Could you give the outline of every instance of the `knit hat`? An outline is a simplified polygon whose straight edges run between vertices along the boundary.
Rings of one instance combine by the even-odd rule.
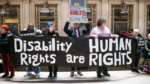
[[[52,22],[47,22],[47,27],[50,27],[51,23]]]
[[[2,25],[0,28],[2,28],[6,30],[7,32],[9,30],[8,25]]]

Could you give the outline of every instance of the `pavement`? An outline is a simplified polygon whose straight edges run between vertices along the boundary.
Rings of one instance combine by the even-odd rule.
[[[75,71],[75,75],[74,77],[70,77],[70,72],[58,72],[58,76],[57,79],[47,78],[49,74],[48,72],[42,72],[40,73],[40,77],[39,79],[35,79],[35,75],[33,72],[32,75],[27,77],[23,77],[26,72],[22,72],[16,71],[15,73],[15,77],[11,79],[7,78],[0,78],[0,83],[1,84],[38,84],[36,83],[41,84],[150,84],[150,74],[144,73],[146,72],[136,73],[134,71],[134,73],[129,70],[125,70],[123,71],[110,71],[108,72],[112,75],[110,77],[102,76],[102,78],[97,78],[96,76],[96,72],[94,71],[85,71],[83,72],[83,76],[80,76],[76,74],[76,72]],[[0,73],[0,77],[4,74],[5,73]]]

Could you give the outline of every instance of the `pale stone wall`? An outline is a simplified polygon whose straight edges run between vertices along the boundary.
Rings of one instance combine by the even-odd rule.
[[[150,0],[124,0],[127,5],[133,5],[133,27],[134,29],[137,28],[139,29],[141,34],[144,36],[146,36],[146,27],[147,9],[147,5],[150,5]],[[10,4],[13,5],[20,5],[21,17],[21,30],[23,30],[26,26],[27,28],[28,23],[31,22],[35,25],[35,5],[43,5],[45,0],[10,0]],[[96,5],[96,17],[105,17],[107,21],[107,25],[111,30],[111,5],[117,4],[120,5],[122,0],[87,0],[87,4],[92,4]],[[48,0],[48,4],[57,4],[58,6],[58,31],[62,36],[66,36],[67,35],[63,32],[63,28],[66,21],[69,16],[68,5],[68,0]],[[4,5],[6,2],[6,0],[0,0],[0,5]]]

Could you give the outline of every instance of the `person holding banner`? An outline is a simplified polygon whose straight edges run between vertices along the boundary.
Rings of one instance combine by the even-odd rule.
[[[45,35],[54,36],[59,36],[59,33],[55,31],[54,30],[54,24],[49,22],[48,21],[47,26],[49,29],[45,34]],[[58,68],[57,66],[54,66],[54,70],[53,71],[52,66],[47,67],[49,68],[49,74],[48,78],[54,77],[55,80],[57,78],[57,74]],[[53,74],[54,72],[54,76]],[[52,72],[53,72],[53,73],[52,74]]]
[[[104,26],[106,25],[106,20],[104,18],[100,17],[97,22],[97,27],[93,28],[90,34],[90,37],[96,37],[94,38],[98,39],[98,37],[111,37],[112,36],[118,38],[118,37],[116,34],[115,36],[111,35],[111,33],[108,27]],[[110,76],[110,74],[108,72],[107,67],[97,67],[97,77],[100,78],[101,78],[101,73],[102,71],[105,76]]]
[[[9,30],[8,32],[9,28],[7,25],[2,25],[0,28],[0,33],[1,31],[0,37],[1,35],[0,40],[0,50],[3,63],[5,74],[1,77],[3,78],[7,77],[9,75],[9,71],[11,71],[11,76],[10,74],[9,78],[13,78],[15,74],[14,71],[15,73],[15,68],[12,63],[10,55],[10,51],[9,48],[10,50],[8,42],[8,37],[13,35],[12,32],[11,34]]]
[[[68,29],[70,21],[70,20],[69,18],[64,27],[64,32],[70,37],[84,37],[84,35],[90,31],[90,26],[88,22],[88,20],[86,17],[86,21],[87,25],[86,23],[86,28],[81,28],[79,23],[74,23],[74,27],[73,27],[69,29]],[[71,72],[70,77],[73,77],[74,76],[74,72],[75,68],[73,67],[71,67]],[[81,68],[79,67],[77,67],[78,73],[80,76],[84,76],[83,75],[81,72]]]
[[[23,29],[26,31],[27,30],[34,30],[35,34],[37,35],[41,35],[42,33],[42,31],[41,30],[37,30],[36,27],[35,29],[32,23],[29,23],[28,28]],[[40,74],[41,70],[40,66],[34,66],[33,68],[36,75],[36,78],[40,78]],[[23,76],[26,77],[32,74],[31,71],[32,73],[32,66],[27,66],[26,71],[28,72]]]
[[[135,57],[136,57],[135,60],[135,65],[132,65],[131,67],[131,71],[134,72],[140,73],[137,68],[139,63],[140,57],[140,53],[143,48],[139,50],[138,51]],[[134,29],[133,32],[133,36],[129,37],[131,38],[139,40],[138,41],[143,39],[139,36],[138,37],[139,33],[139,30],[138,29]]]
[[[29,23],[28,26],[28,28],[23,29],[26,30],[34,30],[36,32],[37,29],[36,29],[32,23]]]

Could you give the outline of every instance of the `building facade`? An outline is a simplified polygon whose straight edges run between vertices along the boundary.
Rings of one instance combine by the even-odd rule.
[[[60,33],[61,36],[66,36],[66,35],[63,30],[63,28],[69,16],[69,13],[68,0],[8,0],[10,3],[10,5],[5,7],[10,14],[0,14],[0,25],[7,24],[9,25],[11,31],[16,34],[19,34],[21,30],[22,30],[27,27],[29,23],[33,23],[35,27],[44,31],[47,29],[46,24],[48,22],[53,22],[55,25],[56,30]],[[107,21],[107,25],[110,29],[112,33],[117,34],[122,30],[124,30],[128,31],[134,29],[139,29],[141,35],[146,36],[148,33],[150,29],[150,0],[87,0],[87,16],[89,20],[91,27],[92,28],[96,26],[96,22],[98,17],[105,17]],[[50,11],[50,13],[40,13],[40,9],[44,6],[45,1],[47,1],[48,7]],[[125,14],[121,14],[120,12],[122,8],[122,1],[124,1],[129,12],[130,13]],[[5,5],[7,0],[0,0],[0,10],[4,9],[4,5]],[[82,24],[80,25],[84,27],[84,24]],[[72,26],[73,26],[73,24],[69,25]]]

